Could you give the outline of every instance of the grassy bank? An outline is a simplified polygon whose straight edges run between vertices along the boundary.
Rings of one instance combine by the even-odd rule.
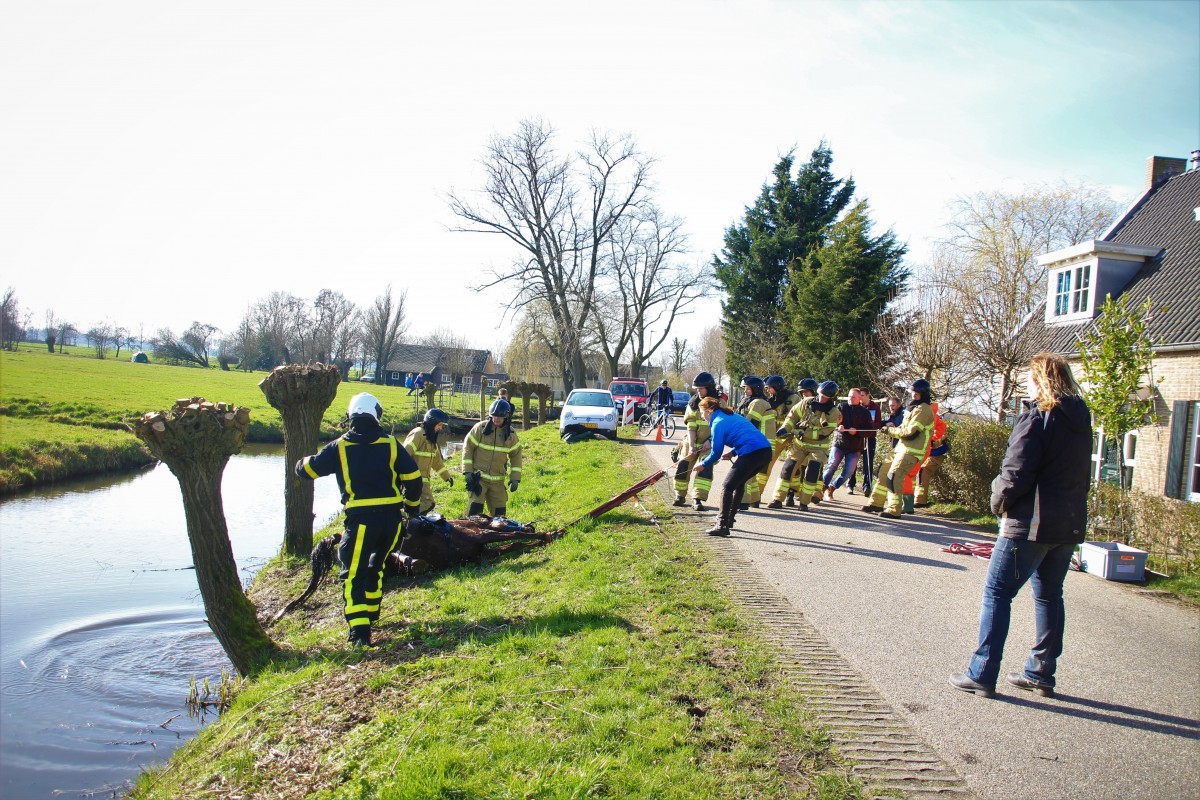
[[[282,424],[278,412],[268,404],[257,384],[266,374],[150,364],[134,364],[125,359],[100,359],[33,349],[0,353],[0,495],[39,483],[134,467],[152,460],[125,427],[145,412],[167,408],[179,397],[204,396],[211,400],[235,403],[251,409],[251,427],[247,438],[253,442],[282,442]],[[404,428],[415,413],[414,397],[406,397],[403,389],[350,382],[339,385],[338,395],[322,421],[327,435],[331,438],[352,394],[368,389],[380,398],[391,421]]]
[[[713,567],[684,531],[668,520],[659,527],[634,506],[626,506],[595,523],[579,526],[551,545],[434,575],[394,581],[386,588],[375,650],[347,652],[337,579],[329,580],[309,603],[272,630],[290,654],[247,686],[230,709],[160,770],[139,780],[134,798],[214,797],[313,798],[540,797],[694,798],[857,797],[821,732],[798,706],[766,648],[719,589]],[[525,434],[526,476],[510,503],[510,514],[552,529],[642,477],[648,470],[633,446],[599,442],[563,445],[549,426]],[[279,561],[268,566],[251,591],[261,611],[269,612],[301,589],[307,565]],[[452,490],[438,484],[439,501],[450,516],[461,512],[465,496],[460,485]],[[658,497],[651,491],[642,500],[670,520]]]

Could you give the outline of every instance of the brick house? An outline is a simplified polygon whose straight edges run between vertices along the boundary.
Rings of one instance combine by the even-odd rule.
[[[1128,308],[1137,308],[1149,298],[1157,309],[1148,325],[1154,344],[1154,378],[1163,378],[1154,395],[1158,422],[1130,433],[1123,444],[1132,487],[1144,492],[1200,502],[1200,150],[1193,151],[1190,168],[1185,159],[1157,157],[1148,158],[1146,190],[1101,238],[1040,256],[1039,263],[1047,269],[1046,298],[1025,324],[1020,336],[1033,336],[1037,349],[1058,353],[1070,359],[1079,379],[1078,341],[1092,328],[1106,296],[1126,296]],[[1101,448],[1099,441],[1093,456],[1096,479],[1116,480],[1118,468],[1116,448]]]
[[[453,383],[460,391],[477,391],[482,383],[492,386],[507,378],[506,374],[497,370],[492,354],[485,350],[419,345],[400,345],[396,354],[388,363],[383,376],[385,385],[404,386],[407,375],[420,373],[424,375],[426,383],[433,382],[440,385]]]

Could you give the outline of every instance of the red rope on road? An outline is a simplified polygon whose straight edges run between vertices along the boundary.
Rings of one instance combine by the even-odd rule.
[[[994,545],[990,543],[953,542],[947,547],[942,547],[940,551],[956,554],[972,555],[983,560],[990,559]]]

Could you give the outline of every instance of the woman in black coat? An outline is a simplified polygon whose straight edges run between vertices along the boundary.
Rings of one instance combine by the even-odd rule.
[[[1092,434],[1090,414],[1065,358],[1041,352],[1030,361],[1029,389],[1034,398],[1016,421],[999,475],[992,481],[992,511],[1000,517],[999,535],[991,557],[983,594],[978,644],[966,672],[950,677],[950,683],[957,689],[990,697],[994,695],[1010,621],[1011,601],[1026,581],[1032,580],[1035,608],[1036,640],[1022,671],[1005,676],[1012,686],[1052,697],[1057,660],[1062,651],[1065,620],[1063,585],[1076,546],[1085,540],[1087,499],[1091,473]]]

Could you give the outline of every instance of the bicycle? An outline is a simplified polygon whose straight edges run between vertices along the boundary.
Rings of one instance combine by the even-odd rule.
[[[672,438],[676,432],[676,422],[669,407],[663,406],[642,415],[638,423],[639,434],[644,437],[651,435],[657,427],[662,426],[663,434],[668,438]]]

